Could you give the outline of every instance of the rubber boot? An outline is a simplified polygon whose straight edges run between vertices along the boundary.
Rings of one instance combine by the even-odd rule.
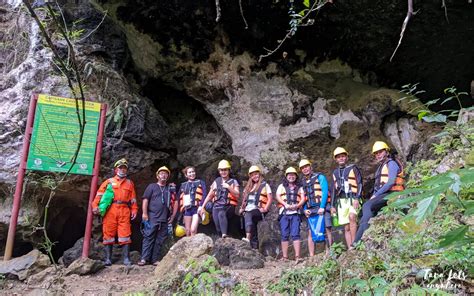
[[[104,252],[105,250],[105,262],[104,260],[105,266],[111,266],[112,264],[111,259],[112,255],[112,251],[113,245],[105,245]]]
[[[130,267],[131,263],[129,256],[129,244],[127,244],[122,246],[122,252],[123,264]]]

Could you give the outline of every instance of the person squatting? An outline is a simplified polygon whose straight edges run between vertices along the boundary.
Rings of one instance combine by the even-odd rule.
[[[374,187],[369,199],[362,203],[363,181],[361,172],[357,165],[349,162],[349,153],[342,147],[337,147],[333,152],[333,158],[336,166],[331,175],[330,184],[324,174],[315,170],[315,166],[307,159],[302,159],[298,164],[299,172],[293,167],[288,167],[283,174],[281,183],[273,193],[271,186],[266,181],[259,166],[253,164],[248,171],[248,180],[242,191],[238,181],[231,176],[231,163],[222,159],[217,166],[218,176],[212,183],[208,192],[205,182],[196,176],[196,169],[192,166],[185,167],[182,172],[187,181],[181,183],[177,191],[175,184],[169,182],[171,171],[164,165],[155,172],[157,181],[148,185],[142,196],[142,219],[141,228],[143,236],[141,258],[137,265],[158,264],[161,249],[167,237],[174,233],[177,237],[192,236],[198,232],[199,223],[206,225],[210,223],[212,217],[218,236],[224,239],[229,236],[230,218],[240,214],[245,234],[242,239],[255,249],[259,249],[259,244],[257,227],[270,211],[274,199],[278,210],[278,221],[280,228],[281,260],[288,261],[288,249],[291,240],[294,248],[295,263],[301,262],[301,222],[306,220],[308,227],[307,244],[309,256],[315,256],[315,243],[324,243],[327,254],[332,241],[332,227],[343,226],[345,241],[349,249],[353,249],[369,226],[369,222],[387,203],[386,196],[391,193],[404,190],[404,170],[400,161],[390,152],[390,148],[384,141],[375,141],[371,152],[378,164],[374,179]],[[122,246],[122,259],[124,265],[131,265],[129,255],[131,240],[131,221],[137,217],[138,207],[134,184],[127,176],[129,162],[125,159],[120,159],[114,165],[114,176],[101,183],[92,205],[92,212],[103,217],[102,233],[105,252],[105,266],[111,266],[113,245],[117,243]],[[182,217],[183,227],[179,222],[173,230],[172,226],[176,217]]]

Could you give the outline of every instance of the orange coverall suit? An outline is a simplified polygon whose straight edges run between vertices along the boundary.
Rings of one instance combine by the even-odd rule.
[[[131,180],[125,178],[121,179],[116,176],[103,182],[99,188],[96,196],[93,202],[92,208],[97,209],[101,198],[105,191],[108,184],[111,183],[113,188],[114,194],[113,202],[107,211],[103,219],[103,244],[105,245],[114,244],[116,235],[118,234],[118,243],[122,245],[131,243],[131,213],[137,214],[138,208],[134,184]]]

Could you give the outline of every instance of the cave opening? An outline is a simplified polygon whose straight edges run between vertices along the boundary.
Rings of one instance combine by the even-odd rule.
[[[63,208],[55,208],[58,210],[56,215],[52,216],[49,221],[47,229],[48,235],[54,244],[52,251],[52,255],[56,261],[63,255],[64,251],[70,248],[75,244],[77,240],[84,236],[87,212],[83,207],[71,205]]]

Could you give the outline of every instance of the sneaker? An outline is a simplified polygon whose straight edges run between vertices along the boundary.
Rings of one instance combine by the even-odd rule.
[[[226,234],[222,234],[222,238],[227,238],[229,236]]]
[[[250,243],[250,240],[244,237],[243,239],[242,237],[242,241],[244,241],[248,243]]]
[[[146,261],[142,259],[143,260],[140,260],[137,264],[138,266],[142,266],[147,265],[147,262]]]

